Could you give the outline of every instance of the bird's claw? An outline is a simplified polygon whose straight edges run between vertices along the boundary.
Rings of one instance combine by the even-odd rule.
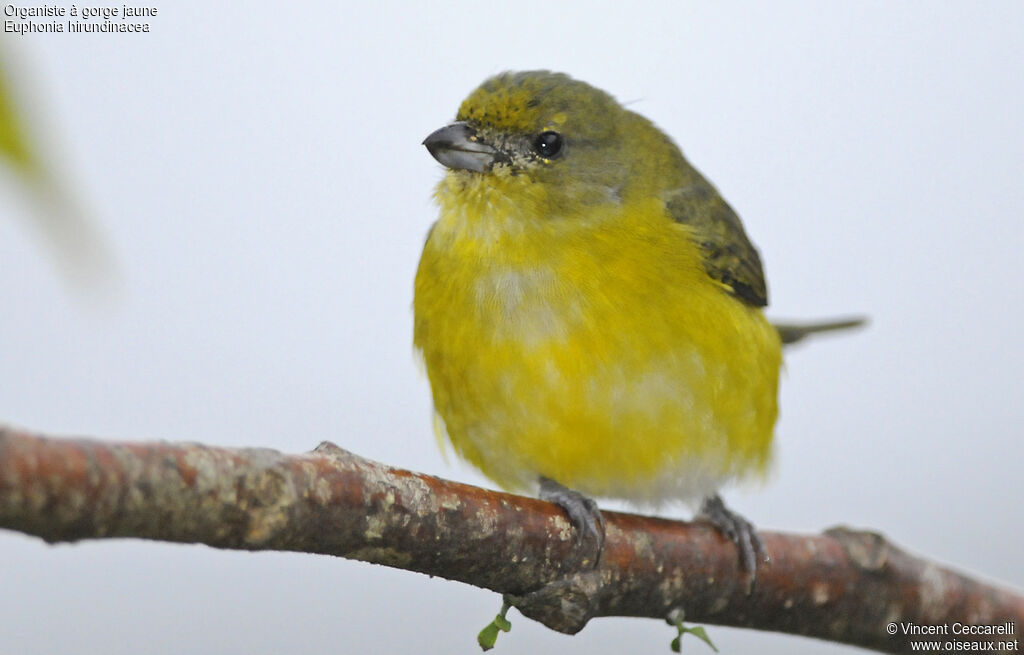
[[[763,542],[753,525],[743,517],[727,508],[719,495],[715,494],[706,498],[701,507],[700,513],[720,531],[725,536],[735,544],[739,552],[741,569],[748,574],[747,587],[747,594],[752,591],[755,583],[758,563],[767,563],[771,561],[767,553]]]
[[[605,529],[603,517],[595,501],[574,490],[568,488],[549,478],[540,477],[540,499],[557,504],[565,510],[577,533],[577,545],[581,547],[589,546],[584,552],[583,565],[596,566],[604,547]]]

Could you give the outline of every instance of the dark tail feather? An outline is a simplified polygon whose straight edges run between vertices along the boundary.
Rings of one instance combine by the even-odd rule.
[[[801,341],[806,337],[813,334],[859,328],[868,322],[867,317],[856,317],[852,318],[824,322],[800,324],[786,323],[773,323],[780,336],[783,345],[793,344]]]

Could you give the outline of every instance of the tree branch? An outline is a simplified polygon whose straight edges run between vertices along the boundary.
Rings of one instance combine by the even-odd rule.
[[[196,444],[122,443],[48,438],[0,427],[0,526],[56,542],[98,538],[131,537],[250,550],[281,550],[336,555],[452,579],[506,594],[523,613],[557,630],[574,634],[595,616],[665,617],[679,608],[687,620],[805,635],[890,652],[910,652],[910,641],[930,638],[906,634],[902,626],[1009,625],[1006,635],[946,636],[959,641],[1020,640],[1024,617],[1024,596],[984,584],[906,553],[877,534],[838,528],[813,536],[761,532],[772,562],[759,570],[756,589],[748,596],[733,545],[704,522],[689,523],[604,511],[607,539],[598,567],[580,572],[573,528],[558,507],[539,500],[490,491],[372,462],[325,442],[307,455],[284,455],[268,449],[225,449]],[[890,623],[898,624],[895,636],[886,631]]]

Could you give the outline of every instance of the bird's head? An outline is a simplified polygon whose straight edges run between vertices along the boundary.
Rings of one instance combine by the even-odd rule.
[[[505,72],[487,80],[461,104],[455,122],[433,132],[424,142],[431,155],[469,185],[490,184],[521,191],[538,184],[543,191],[548,213],[563,214],[603,204],[619,204],[632,193],[655,195],[671,186],[671,181],[685,164],[677,147],[648,120],[622,107],[613,97],[603,91],[563,74],[543,71]]]

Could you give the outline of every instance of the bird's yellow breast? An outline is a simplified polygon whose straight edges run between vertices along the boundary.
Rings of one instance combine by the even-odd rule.
[[[415,284],[415,346],[423,353],[436,410],[455,449],[505,489],[531,488],[541,474],[586,494],[655,503],[674,498],[697,498],[712,491],[724,480],[763,469],[770,452],[781,353],[778,336],[759,310],[740,302],[707,275],[686,227],[669,219],[660,200],[608,202],[571,216],[546,215],[544,187],[513,175],[480,175],[459,170],[448,174],[436,191],[442,212],[425,245]]]

